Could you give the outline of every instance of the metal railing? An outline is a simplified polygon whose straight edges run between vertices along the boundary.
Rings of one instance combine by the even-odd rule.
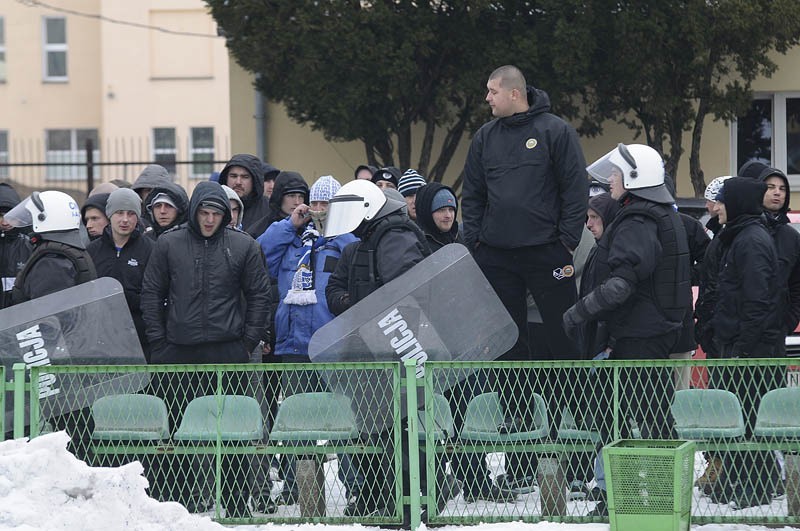
[[[37,390],[24,382],[24,366],[14,367],[14,379],[4,387],[14,398],[14,436],[37,436],[45,429],[65,429],[71,434],[71,451],[90,464],[120,464],[136,459],[143,462],[155,499],[180,501],[221,521],[233,523],[306,522],[388,524],[460,524],[513,521],[608,522],[607,516],[595,514],[596,450],[620,438],[663,439],[677,438],[697,441],[692,509],[694,523],[748,523],[794,525],[800,523],[800,388],[792,387],[798,369],[790,359],[540,362],[427,362],[424,379],[415,378],[415,364],[374,363],[182,366],[32,366],[29,377],[36,381],[41,370],[56,375],[61,393],[40,399]],[[709,487],[702,482],[706,463],[722,463],[718,480]],[[163,404],[161,421],[151,422],[141,404],[152,400]],[[104,402],[123,401],[117,409]]]

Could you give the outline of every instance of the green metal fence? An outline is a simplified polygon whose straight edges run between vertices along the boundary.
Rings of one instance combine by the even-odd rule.
[[[619,439],[685,439],[697,442],[692,499],[692,523],[800,524],[800,390],[792,360],[773,360],[427,363],[424,378],[416,379],[413,362],[406,367],[390,363],[364,364],[165,366],[54,366],[30,368],[34,383],[45,372],[57,378],[58,394],[39,398],[38,386],[6,385],[15,393],[15,436],[27,429],[32,437],[48,429],[66,429],[71,435],[71,451],[92,465],[115,465],[139,459],[144,465],[154,499],[179,501],[220,521],[233,523],[304,522],[387,524],[455,524],[514,521],[608,522],[599,505],[603,492],[596,488],[603,471],[594,466],[598,448]],[[720,475],[714,483],[704,483],[706,463]],[[27,392],[29,409],[20,406]]]

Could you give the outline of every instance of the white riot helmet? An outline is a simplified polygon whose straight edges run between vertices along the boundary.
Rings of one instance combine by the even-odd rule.
[[[369,180],[354,180],[343,185],[329,201],[327,217],[324,229],[325,237],[330,237],[348,233],[353,231],[364,221],[374,220],[387,200],[382,190]]]
[[[627,145],[620,143],[617,147],[587,167],[587,172],[595,179],[604,184],[608,184],[613,172],[618,172],[622,177],[622,184],[627,192],[642,198],[659,203],[672,204],[675,200],[664,185],[665,177],[663,160],[656,150],[646,145],[636,144]]]
[[[74,199],[64,192],[56,191],[45,191],[43,192],[34,192],[5,215],[4,220],[15,227],[23,227],[32,226],[34,233],[42,235],[43,239],[57,241],[84,249],[88,235],[85,240],[79,232],[82,226],[80,209]]]

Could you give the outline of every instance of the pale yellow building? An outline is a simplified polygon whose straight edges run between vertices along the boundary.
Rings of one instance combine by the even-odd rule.
[[[800,191],[800,47],[795,47],[786,55],[774,54],[780,69],[770,78],[760,78],[755,81],[754,117],[731,124],[706,119],[701,150],[701,162],[707,183],[716,176],[735,174],[736,170],[757,147],[760,155],[773,166],[787,172],[793,190]],[[266,109],[265,150],[268,161],[279,168],[299,171],[311,183],[320,175],[333,174],[342,182],[352,179],[354,168],[365,161],[364,148],[359,142],[335,143],[326,141],[322,134],[292,122],[281,105],[267,104]],[[233,151],[256,152],[255,107],[251,76],[231,60],[231,119],[236,126],[232,134]],[[641,138],[634,140],[632,131],[618,124],[607,123],[602,136],[595,138],[580,138],[587,161],[591,162],[611,149],[619,142],[644,142]],[[678,172],[678,196],[683,197],[693,196],[693,190],[689,177],[689,152],[692,136],[688,132],[683,139],[684,152]],[[453,182],[463,167],[470,139],[465,138],[448,168],[445,182]],[[754,130],[760,128],[760,142],[755,146],[739,146],[738,138]],[[484,91],[485,79],[475,79],[475,91]],[[800,208],[800,193],[793,193],[793,204]],[[414,139],[421,139],[421,129]],[[416,150],[412,161],[418,157]]]
[[[0,163],[85,162],[87,138],[94,142],[93,160],[105,163],[128,163],[94,167],[94,184],[118,178],[134,181],[145,164],[156,161],[169,168],[178,183],[191,190],[197,180],[206,179],[218,165],[210,162],[230,158],[230,141],[228,56],[223,37],[217,36],[217,26],[202,0],[48,0],[48,7],[9,1],[0,4]],[[86,167],[78,166],[22,166],[0,167],[0,178],[24,189],[62,188],[71,192],[80,200],[86,191]]]

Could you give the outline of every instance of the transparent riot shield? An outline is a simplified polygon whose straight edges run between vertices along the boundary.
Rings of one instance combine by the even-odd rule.
[[[383,286],[318,330],[310,340],[309,355],[313,362],[368,361],[396,361],[415,360],[417,378],[425,376],[425,361],[491,361],[513,348],[519,335],[517,327],[466,248],[459,244],[450,244],[435,252],[404,274]],[[346,377],[329,374],[322,375],[331,388],[350,397],[363,428],[368,431],[382,430],[390,420],[391,398],[386,396],[385,373],[366,371],[364,375]],[[436,389],[447,389],[457,382],[434,382]],[[353,378],[360,378],[358,382],[349,381]],[[467,374],[459,370],[463,378]]]
[[[146,363],[120,283],[114,279],[104,277],[96,280],[44,296],[0,311],[0,359],[9,375],[15,363],[25,363],[27,367],[53,365],[136,365]],[[120,392],[134,392],[145,387],[149,378],[143,374],[121,375],[87,374],[59,374],[44,372],[34,384],[38,386],[42,419],[47,419],[90,406],[99,397]],[[12,426],[13,402],[12,394],[8,393],[6,399],[6,426]]]

